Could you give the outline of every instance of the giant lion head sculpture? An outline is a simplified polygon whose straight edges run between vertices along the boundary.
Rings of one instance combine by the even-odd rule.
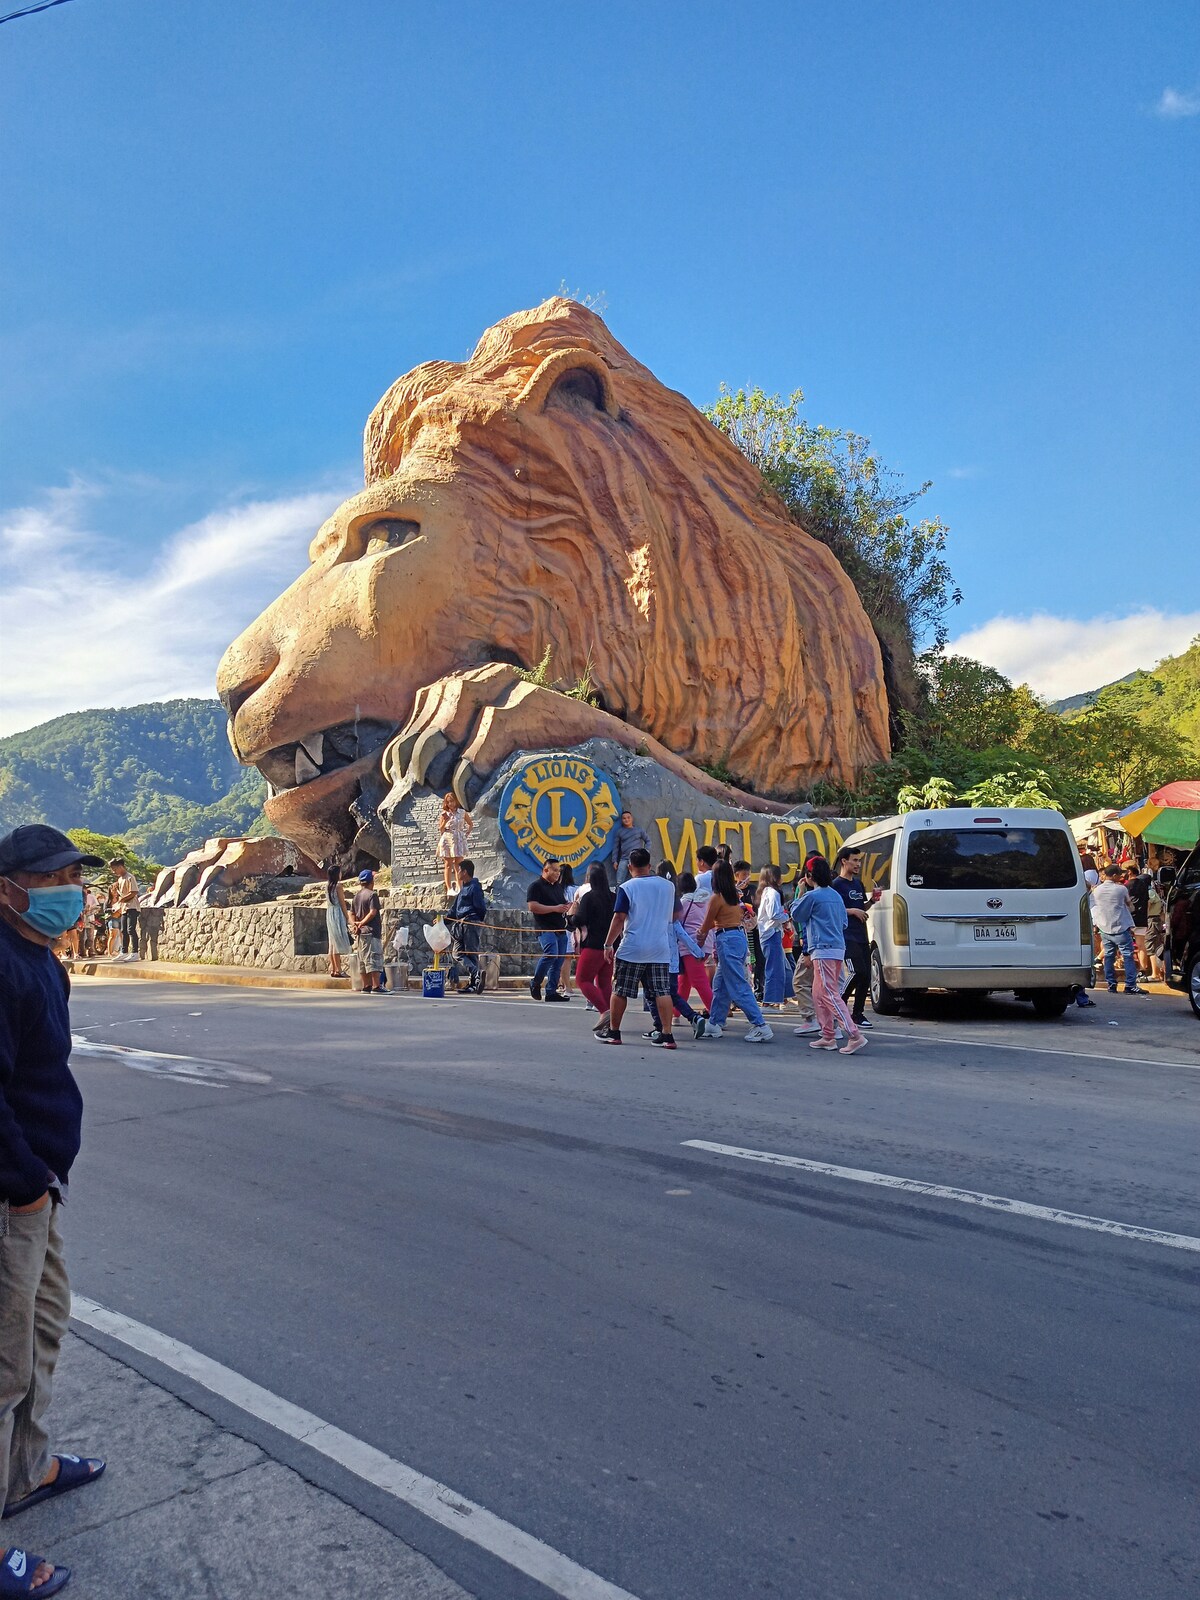
[[[761,797],[792,798],[816,778],[848,780],[888,753],[887,709],[879,647],[853,586],[829,550],[791,521],[738,450],[683,396],[667,389],[614,339],[598,315],[557,297],[491,327],[466,363],[428,362],[401,378],[375,407],[365,431],[365,489],[343,504],[314,537],[308,569],[227,649],[217,679],[239,758],[260,768],[272,786],[267,811],[281,832],[314,855],[347,846],[355,828],[347,809],[386,756],[392,771],[416,759],[416,778],[456,782],[466,797],[515,748],[544,748],[601,734],[655,754],[710,789],[696,766],[721,764]],[[520,680],[513,667],[534,668],[547,650],[560,683],[590,675],[598,706]]]

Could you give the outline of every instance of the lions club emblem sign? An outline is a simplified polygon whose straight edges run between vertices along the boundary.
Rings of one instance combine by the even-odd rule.
[[[605,855],[619,814],[619,795],[613,779],[590,763],[566,754],[553,754],[527,762],[513,773],[502,791],[498,811],[501,836],[508,852],[531,869],[539,872],[547,859],[556,858],[577,869]]]

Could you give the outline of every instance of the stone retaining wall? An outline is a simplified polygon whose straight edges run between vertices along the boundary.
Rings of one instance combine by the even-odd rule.
[[[251,966],[264,969],[321,972],[327,969],[324,910],[287,901],[227,907],[206,906],[170,908],[141,912],[140,922],[146,956],[155,959],[211,965]]]
[[[327,938],[323,906],[281,901],[237,906],[168,907],[142,911],[139,922],[145,959],[213,965],[245,966],[282,971],[321,972],[327,971]],[[482,938],[482,952],[499,952],[503,976],[530,974],[538,954],[531,917],[525,911],[490,910]],[[400,925],[410,929],[410,946],[404,956],[415,975],[433,961],[422,931],[444,904],[443,896],[417,893],[398,903],[384,890],[384,946],[390,960],[392,939]]]

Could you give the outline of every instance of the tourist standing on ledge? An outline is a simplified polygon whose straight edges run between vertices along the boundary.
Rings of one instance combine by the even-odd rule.
[[[445,917],[453,937],[452,964],[447,977],[457,985],[465,973],[468,993],[482,993],[483,973],[479,960],[482,927],[486,914],[486,901],[482,886],[474,875],[474,862],[465,858],[458,865],[458,891]]]
[[[103,1460],[51,1454],[44,1422],[60,1347],[70,1316],[70,1294],[59,1221],[69,1173],[81,1144],[82,1097],[70,1070],[69,978],[52,953],[53,942],[76,923],[84,906],[82,867],[102,865],[100,858],[82,854],[63,833],[44,825],[26,825],[0,839],[0,1505],[6,1518],[100,1477]],[[64,1587],[71,1573],[21,1549],[0,1547],[0,1593],[51,1596]]]
[[[813,886],[794,910],[796,924],[802,929],[813,967],[813,999],[821,1031],[819,1037],[810,1040],[810,1049],[837,1049],[837,1032],[840,1027],[848,1038],[840,1053],[853,1054],[866,1045],[867,1037],[853,1020],[842,996],[842,975],[846,954],[847,907],[840,893],[831,887],[831,869],[823,857],[811,860],[809,874]]]
[[[709,1018],[702,1033],[697,1033],[697,1038],[720,1038],[731,1007],[735,1003],[745,1014],[752,1025],[743,1038],[750,1043],[769,1042],[773,1037],[745,973],[748,948],[745,911],[735,882],[732,865],[722,858],[712,870],[713,892],[696,940],[702,945],[710,930],[715,930],[717,969]]]
[[[340,978],[344,976],[341,964],[342,958],[350,953],[352,944],[345,898],[340,879],[340,865],[338,857],[333,856],[325,864],[327,873],[326,888],[326,918],[329,970],[330,976]]]
[[[545,862],[540,877],[530,884],[527,894],[527,908],[533,917],[542,953],[530,982],[530,992],[533,999],[551,1002],[567,1002],[570,998],[559,990],[559,978],[568,947],[565,913],[567,894],[561,883],[561,863],[554,857]]]
[[[350,921],[362,970],[364,993],[383,992],[382,912],[380,899],[374,888],[374,875],[369,869],[359,873],[360,887],[352,901]]]
[[[633,851],[640,849],[649,852],[649,837],[645,830],[634,825],[633,812],[626,808],[621,814],[621,824],[616,833],[613,854],[613,861],[618,887],[627,880],[631,872],[630,859]]]
[[[454,895],[458,887],[457,870],[467,853],[469,837],[473,827],[473,819],[470,813],[463,809],[456,795],[449,791],[444,797],[439,823],[439,838],[437,854],[442,863],[445,889],[448,895]]]
[[[137,882],[122,857],[115,857],[108,863],[115,875],[110,891],[111,901],[119,920],[121,953],[119,959],[133,961],[139,960],[138,913],[140,894]]]
[[[639,988],[658,1017],[660,1027],[651,1038],[652,1045],[674,1050],[671,963],[676,896],[675,885],[668,878],[650,874],[650,854],[645,848],[637,848],[629,855],[629,876],[617,891],[605,948],[611,955],[620,946],[615,962],[609,1029],[596,1035],[601,1043],[622,1045],[620,1025],[629,1000],[638,998]]]
[[[853,969],[853,977],[843,990],[842,999],[850,1003],[853,1020],[858,1029],[871,1026],[864,1013],[870,985],[870,960],[868,926],[868,909],[870,899],[861,881],[862,852],[844,846],[838,853],[835,862],[837,873],[830,886],[839,894],[847,908],[846,957]]]

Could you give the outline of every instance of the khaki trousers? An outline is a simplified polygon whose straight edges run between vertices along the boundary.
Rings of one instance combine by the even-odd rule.
[[[59,1223],[59,1206],[51,1202],[38,1212],[13,1214],[0,1204],[0,1506],[25,1496],[40,1484],[50,1469],[50,1439],[42,1423],[51,1399],[52,1379],[70,1314],[70,1296]]]
[[[809,1021],[813,1020],[815,1013],[813,998],[813,968],[797,952],[793,977],[793,994],[798,1003],[802,1020]]]

